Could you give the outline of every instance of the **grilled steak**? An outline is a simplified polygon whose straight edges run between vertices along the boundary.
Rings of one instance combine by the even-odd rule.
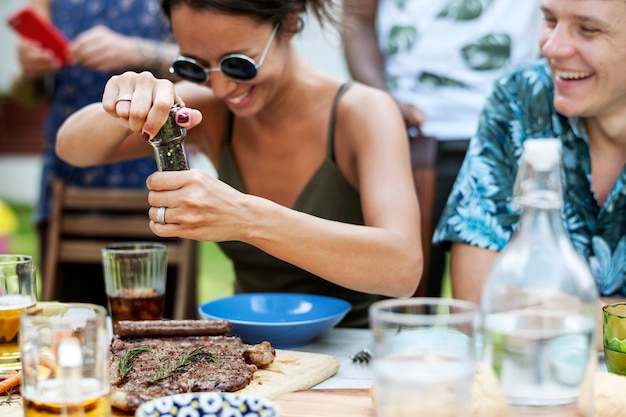
[[[144,402],[158,397],[187,392],[204,392],[211,391],[232,392],[246,387],[252,379],[255,371],[272,363],[276,353],[268,342],[257,345],[243,344],[240,338],[231,336],[200,336],[153,338],[131,338],[123,339],[116,336],[111,345],[111,360],[109,370],[112,389],[111,394],[112,406],[125,411],[134,411]]]

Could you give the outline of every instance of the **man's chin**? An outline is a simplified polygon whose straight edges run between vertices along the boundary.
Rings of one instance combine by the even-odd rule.
[[[556,97],[553,103],[556,110],[559,114],[568,117],[583,117],[583,113],[582,109],[578,106],[573,105],[569,100],[566,102],[563,100],[559,100]]]

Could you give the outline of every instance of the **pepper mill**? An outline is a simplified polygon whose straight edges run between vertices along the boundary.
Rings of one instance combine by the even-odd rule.
[[[156,162],[158,171],[171,171],[188,170],[189,166],[183,140],[186,135],[186,129],[177,125],[175,121],[176,112],[181,108],[179,104],[175,104],[171,107],[169,116],[166,122],[155,136],[149,140],[150,145],[154,148]]]

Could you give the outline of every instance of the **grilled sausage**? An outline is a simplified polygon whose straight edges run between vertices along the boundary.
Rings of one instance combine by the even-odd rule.
[[[115,334],[120,337],[125,338],[158,337],[195,336],[218,335],[223,335],[227,333],[231,330],[232,324],[225,320],[144,320],[140,321],[119,321],[115,326]]]

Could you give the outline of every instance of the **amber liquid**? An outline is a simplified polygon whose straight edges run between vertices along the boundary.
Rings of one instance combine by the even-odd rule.
[[[51,417],[55,416],[80,417],[111,417],[111,403],[109,393],[96,398],[84,400],[79,404],[61,404],[45,401],[32,400],[23,396],[22,398],[25,417]]]
[[[21,312],[34,304],[30,296],[12,295],[0,296],[0,370],[13,370],[20,369],[20,355],[18,341],[18,334],[20,322],[19,320]]]
[[[149,288],[140,288],[138,289],[126,289],[120,292],[119,296],[109,296],[109,304],[113,323],[122,320],[158,320],[163,318],[165,301],[165,294],[158,294],[156,290]]]

